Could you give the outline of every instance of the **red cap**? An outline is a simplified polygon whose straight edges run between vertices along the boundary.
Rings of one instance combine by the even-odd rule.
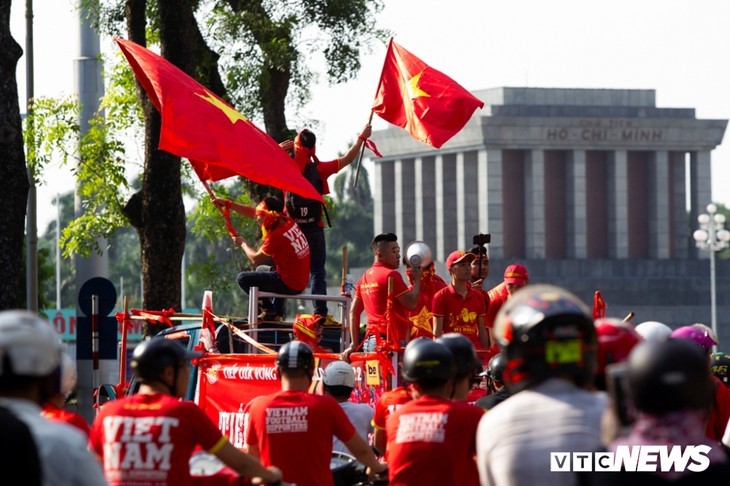
[[[523,284],[527,283],[528,279],[528,275],[527,271],[525,267],[519,264],[512,264],[506,268],[504,275],[504,282],[511,284]]]
[[[453,265],[460,262],[465,259],[466,259],[470,262],[475,259],[476,259],[477,255],[459,250],[455,250],[448,257],[446,261],[446,266],[448,270]]]

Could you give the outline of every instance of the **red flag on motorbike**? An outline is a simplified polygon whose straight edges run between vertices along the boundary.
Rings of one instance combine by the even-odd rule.
[[[302,175],[286,152],[270,137],[223,100],[165,59],[149,50],[130,41],[116,38],[117,43],[130,64],[134,73],[162,118],[159,149],[189,159],[201,179],[216,181],[236,174],[261,184],[269,185],[313,199],[322,200],[321,195]]]
[[[485,104],[448,76],[430,67],[417,57],[396,43],[391,39],[388,47],[379,85],[373,106],[373,111],[386,121],[405,129],[417,140],[438,148],[461,130],[478,107],[482,108]]]

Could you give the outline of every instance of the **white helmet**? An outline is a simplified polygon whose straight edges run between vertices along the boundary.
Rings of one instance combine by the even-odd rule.
[[[635,331],[640,335],[641,335],[644,341],[657,342],[666,341],[672,332],[670,327],[663,323],[655,321],[645,321],[635,327]]]
[[[77,381],[77,370],[76,363],[66,352],[62,352],[60,370],[60,393],[66,396],[70,395],[76,387]]]
[[[16,375],[27,376],[46,376],[51,374],[59,367],[61,360],[61,353],[59,341],[56,334],[47,322],[39,318],[36,314],[22,310],[0,311],[0,376],[11,372]],[[2,368],[6,358],[9,360],[12,370]]]
[[[355,376],[353,368],[349,363],[342,361],[334,361],[325,368],[323,376],[323,381],[326,386],[343,386],[351,388],[355,388]]]

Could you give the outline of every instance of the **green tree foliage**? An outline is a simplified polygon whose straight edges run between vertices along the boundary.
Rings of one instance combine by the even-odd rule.
[[[352,165],[337,175],[334,186],[335,201],[334,210],[330,210],[334,226],[325,231],[327,246],[327,258],[326,267],[329,278],[330,285],[337,281],[336,276],[341,277],[342,269],[342,247],[347,245],[348,267],[365,267],[371,264],[373,258],[370,243],[372,239],[373,217],[373,202],[369,184],[367,170],[362,166],[360,173],[357,186],[353,188],[352,183],[354,179],[355,170]]]
[[[381,0],[302,0],[294,3],[263,0],[85,0],[81,2],[103,32],[123,36],[144,45],[158,44],[162,55],[216,93],[229,100],[249,118],[263,118],[267,132],[278,141],[291,137],[284,110],[306,102],[314,71],[309,68],[324,59],[329,80],[336,83],[352,78],[360,67],[360,55],[376,39],[384,40],[386,33],[374,29],[375,15],[382,7]],[[75,161],[86,213],[63,230],[64,255],[95,251],[99,235],[109,240],[115,231],[132,224],[140,239],[145,304],[151,308],[178,307],[180,243],[185,237],[182,201],[180,159],[157,150],[161,120],[138,85],[134,83],[125,62],[106,65],[106,76],[110,81],[102,106],[106,116],[95,119],[88,134],[80,142],[80,155],[73,159],[68,148],[78,136],[78,125],[56,122],[59,133],[50,137],[54,142],[43,153]],[[187,252],[189,284],[227,291],[219,275],[212,271],[216,265],[234,272],[248,265],[238,253],[230,251],[229,237],[219,235],[224,226],[205,197],[196,197],[199,202],[189,229],[209,242],[196,241]],[[140,125],[144,127],[144,162],[132,160],[119,141]],[[130,196],[127,173],[136,163],[141,169],[141,188]],[[272,189],[247,183],[247,196],[256,201]],[[219,228],[214,233],[205,229],[206,218]],[[241,232],[251,231],[240,221]],[[218,75],[220,57],[223,76]],[[116,251],[112,242],[109,255]],[[347,218],[349,209],[342,208]]]

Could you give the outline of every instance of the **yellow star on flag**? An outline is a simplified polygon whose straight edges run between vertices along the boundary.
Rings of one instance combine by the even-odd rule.
[[[409,318],[409,320],[413,322],[413,325],[411,329],[411,335],[413,335],[417,329],[419,329],[429,334],[433,334],[432,321],[433,314],[428,310],[426,306],[423,306],[420,311],[417,315]]]
[[[207,101],[220,109],[228,117],[233,125],[238,120],[247,121],[247,119],[236,110],[206,90],[204,94],[194,93],[199,97]]]
[[[430,95],[421,89],[418,85],[418,83],[423,73],[424,72],[420,72],[413,77],[408,81],[407,87],[410,99],[412,100],[416,98],[423,97],[430,97]]]

